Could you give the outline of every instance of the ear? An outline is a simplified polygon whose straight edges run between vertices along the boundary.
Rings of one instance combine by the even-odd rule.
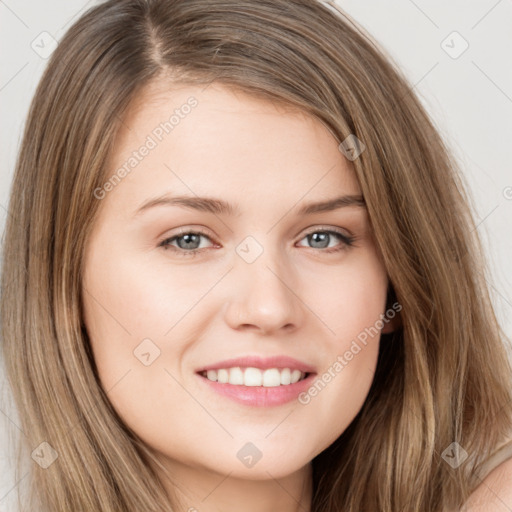
[[[395,318],[387,318],[387,321],[385,321],[384,326],[381,331],[381,333],[386,334],[391,333],[397,330],[402,326],[401,317],[400,313],[398,311],[394,317]]]
[[[390,284],[388,289],[386,303],[385,317],[384,321],[384,325],[380,333],[386,334],[391,333],[401,328],[402,326],[401,310],[402,308],[401,304],[398,301],[394,289],[391,284]]]

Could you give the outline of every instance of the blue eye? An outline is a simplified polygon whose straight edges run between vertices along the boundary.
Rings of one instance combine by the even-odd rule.
[[[208,236],[202,233],[189,231],[163,240],[159,245],[165,249],[171,248],[182,253],[185,255],[195,255],[198,251],[206,246],[201,245],[201,237],[210,240]]]
[[[329,249],[322,252],[334,252],[345,249],[345,248],[353,245],[355,239],[353,237],[345,235],[337,231],[331,230],[316,230],[306,235],[302,240],[307,240],[311,248],[322,249]],[[343,242],[339,248],[336,243],[333,246],[332,242],[337,240]]]
[[[202,244],[203,240],[207,240],[211,243],[211,238],[204,233],[192,231],[185,231],[172,237],[163,240],[159,246],[166,250],[171,250],[181,256],[196,256],[201,250],[209,247],[207,242]],[[309,248],[322,250],[320,252],[331,253],[343,250],[353,245],[355,238],[333,230],[317,230],[309,233],[300,240],[308,240]],[[299,246],[304,247],[304,245]]]

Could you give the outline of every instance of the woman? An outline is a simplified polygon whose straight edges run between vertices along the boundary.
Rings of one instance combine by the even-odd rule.
[[[311,1],[110,0],[90,10],[70,29],[53,55],[31,106],[13,186],[4,252],[2,314],[4,355],[33,464],[33,509],[69,511],[210,510],[407,511],[481,510],[511,497],[503,480],[510,474],[511,370],[483,280],[478,239],[454,165],[432,124],[406,82],[370,40],[326,5]]]

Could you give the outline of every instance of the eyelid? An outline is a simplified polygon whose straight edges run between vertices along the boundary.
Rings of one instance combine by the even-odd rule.
[[[194,234],[201,235],[210,239],[213,243],[216,238],[212,231],[207,228],[203,226],[199,225],[191,225],[188,226],[177,228],[170,234],[160,237],[161,241],[165,241],[169,239],[174,238],[181,236],[185,234]]]
[[[180,232],[174,234],[170,237],[171,239],[178,238],[186,234],[194,234],[207,239],[213,244],[211,245],[216,245],[215,241],[214,241],[212,236],[208,233],[200,230],[188,229],[187,229]]]
[[[335,226],[323,225],[315,225],[310,228],[307,228],[306,232],[302,235],[303,237],[316,232],[335,232],[341,235],[349,237],[353,236],[347,229],[341,228]]]

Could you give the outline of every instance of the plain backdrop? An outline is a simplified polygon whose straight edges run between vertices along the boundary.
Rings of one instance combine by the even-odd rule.
[[[486,248],[492,276],[489,282],[498,317],[506,335],[512,337],[512,221],[512,72],[510,53],[512,46],[512,3],[508,0],[397,0],[392,2],[339,0],[338,4],[376,39],[403,71],[458,161],[472,195],[477,228]],[[80,15],[98,2],[81,0],[48,0],[44,2],[21,0],[0,0],[0,95],[1,109],[0,140],[2,159],[0,182],[0,228],[3,232],[13,170],[28,107],[52,47]],[[15,487],[23,483],[25,474],[14,475],[9,432],[17,433],[17,418],[10,402],[3,373],[0,369],[1,400],[0,405],[0,512],[15,512]]]

